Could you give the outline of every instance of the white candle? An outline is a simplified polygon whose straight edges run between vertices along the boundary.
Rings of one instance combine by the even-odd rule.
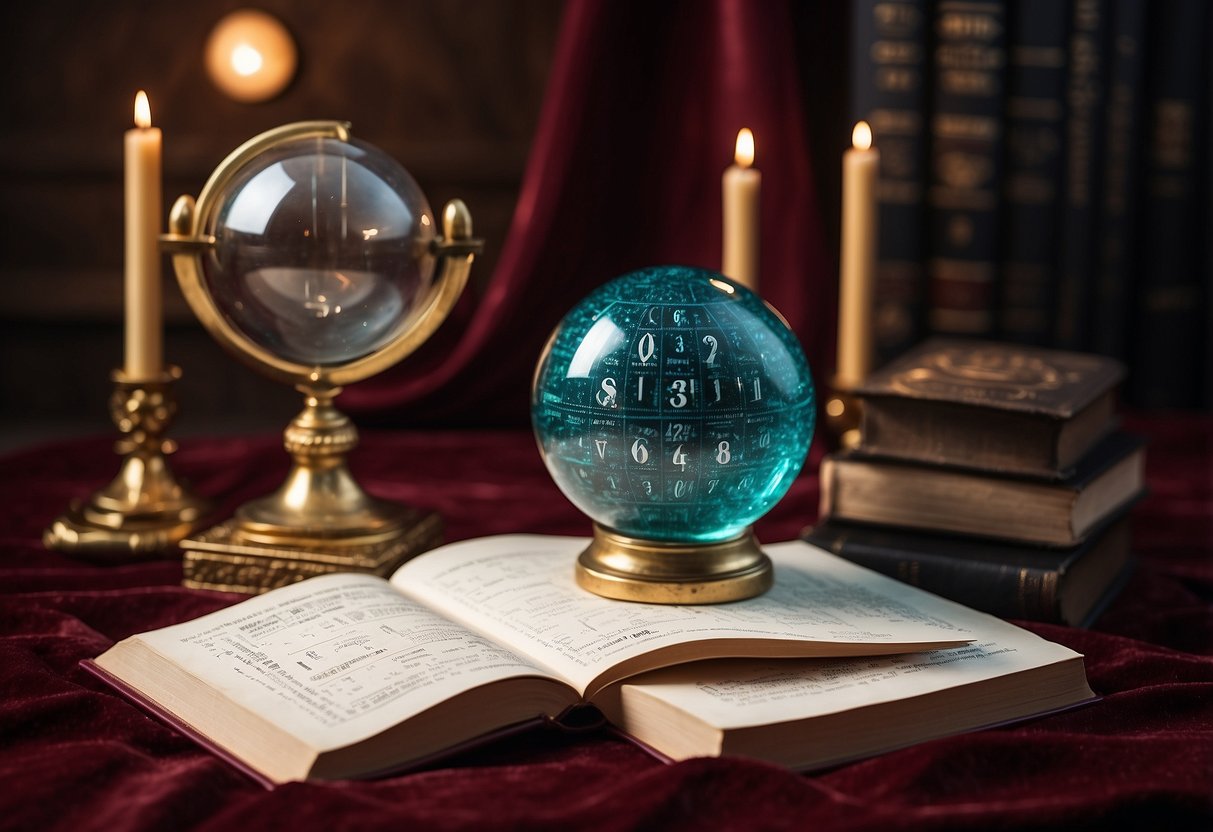
[[[843,162],[843,191],[837,365],[835,386],[845,391],[859,384],[872,369],[873,357],[872,318],[873,292],[877,236],[876,187],[878,178],[879,152],[872,147],[872,134],[868,123],[860,121],[853,130],[853,147],[845,152]]]
[[[125,374],[129,380],[144,381],[158,378],[164,369],[162,349],[161,262],[158,239],[161,228],[161,130],[151,127],[150,108],[146,94],[139,90],[135,100],[135,128],[127,131],[124,137],[125,202]]]
[[[735,163],[727,168],[722,178],[723,230],[722,273],[753,290],[758,291],[760,234],[759,227],[759,213],[761,186],[761,173],[752,167],[755,156],[754,136],[748,128],[742,128],[738,134],[735,147]]]

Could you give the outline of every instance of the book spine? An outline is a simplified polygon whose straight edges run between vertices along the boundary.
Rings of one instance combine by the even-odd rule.
[[[1205,89],[1209,76],[1199,70],[1204,66],[1210,4],[1205,0],[1160,0],[1150,4],[1153,19],[1148,61],[1147,153],[1143,194],[1141,285],[1138,292],[1136,345],[1130,389],[1137,405],[1149,407],[1189,407],[1198,404],[1200,362],[1207,325],[1204,314],[1201,247],[1207,228],[1203,228],[1199,187],[1204,165]]]
[[[1002,134],[1002,108],[1006,53],[1005,8],[999,0],[939,0],[934,16],[934,111],[930,120],[931,146],[931,183],[929,197],[930,255],[928,265],[930,330],[937,333],[987,335],[994,331],[999,232],[998,221]]]
[[[1079,350],[1088,348],[1090,305],[1097,253],[1096,221],[1101,192],[1106,71],[1106,44],[1108,28],[1105,0],[1074,0],[1069,52],[1069,74],[1067,89],[1065,208],[1062,220],[1062,238],[1059,258],[1057,312],[1054,343],[1059,347]]]
[[[978,610],[1004,618],[1017,618],[1056,623],[1060,621],[1058,594],[1059,574],[1054,571],[955,557],[920,555],[844,538],[816,538],[810,533],[808,541],[852,562]]]
[[[1021,0],[1010,7],[1006,117],[1006,167],[1003,185],[1003,229],[999,321],[1000,334],[1008,340],[1041,345],[1051,343],[1060,202],[1059,184],[1062,180],[1067,53],[1066,44],[1070,20],[1069,3],[1052,0]]]
[[[1091,346],[1096,352],[1127,360],[1131,300],[1134,283],[1141,132],[1141,112],[1146,46],[1146,0],[1114,0],[1111,12],[1110,58],[1106,118],[1102,216],[1100,222],[1099,267],[1095,282]]]
[[[874,144],[881,152],[878,191],[878,241],[876,286],[873,315],[876,361],[881,364],[915,344],[922,333],[925,235],[922,209],[926,174],[925,108],[928,43],[928,0],[856,0],[852,5],[852,68],[851,109],[854,121],[866,120],[873,128]]]

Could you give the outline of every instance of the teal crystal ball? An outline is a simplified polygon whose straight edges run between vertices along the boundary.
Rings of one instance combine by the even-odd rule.
[[[690,267],[660,266],[626,274],[598,288],[568,313],[551,336],[537,367],[532,394],[532,422],[546,465],[565,496],[598,524],[626,536],[662,542],[712,543],[735,539],[783,498],[803,464],[815,429],[815,394],[809,368],[800,345],[784,321],[754,293],[717,273]]]

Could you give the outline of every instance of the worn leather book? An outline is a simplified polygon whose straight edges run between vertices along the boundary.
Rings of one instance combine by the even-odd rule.
[[[1098,266],[1099,228],[1098,219],[1103,193],[1104,156],[1106,133],[1106,90],[1108,75],[1109,4],[1104,0],[1073,0],[1071,7],[1072,19],[1067,87],[1067,115],[1065,129],[1065,202],[1061,221],[1055,345],[1068,349],[1086,349],[1090,347],[1090,327]]]
[[[1008,60],[1005,128],[1005,170],[1002,183],[1001,262],[998,312],[1000,336],[1009,340],[1042,345],[1051,344],[1053,324],[1063,172],[1067,51],[1070,18],[1068,5],[1051,0],[1022,0],[1008,7]]]
[[[1129,388],[1135,405],[1152,408],[1194,408],[1200,405],[1201,359],[1210,330],[1204,298],[1213,288],[1201,262],[1201,241],[1209,236],[1209,223],[1202,206],[1202,173],[1209,165],[1203,136],[1210,128],[1207,88],[1211,79],[1206,63],[1213,6],[1200,0],[1173,0],[1151,5],[1152,19],[1147,64],[1148,93],[1145,105],[1145,168],[1141,198],[1141,252],[1133,334],[1133,375]]]
[[[877,363],[884,363],[921,339],[925,288],[924,261],[925,239],[924,207],[927,170],[927,106],[931,11],[927,0],[857,0],[851,4],[851,73],[850,96],[852,121],[867,120],[873,129],[874,146],[881,152],[878,191],[876,290],[873,299],[872,323]]]
[[[1070,478],[1056,481],[989,475],[958,468],[930,466],[871,456],[855,451],[827,456],[821,466],[820,517],[970,535],[1064,547],[1078,545],[1108,518],[1141,496],[1144,488],[1144,448],[1141,439],[1118,432],[1087,455]]]
[[[1124,375],[1123,366],[1113,358],[985,341],[931,339],[873,374],[857,391],[863,400],[863,449],[870,453],[931,463],[966,467],[985,471],[1058,479],[1071,475],[1078,460],[1116,427],[1116,389]]]
[[[805,531],[804,540],[853,562],[960,603],[996,616],[1088,627],[1111,600],[1131,570],[1130,531],[1124,512],[1077,547],[1059,549],[954,536],[897,530],[831,521]]]
[[[586,539],[514,535],[458,542],[421,555],[386,580],[365,574],[333,574],[283,587],[206,616],[124,639],[87,665],[92,672],[266,785],[294,780],[370,776],[413,766],[495,736],[543,723],[565,726],[574,710],[592,704],[624,735],[670,759],[738,752],[801,769],[825,766],[938,737],[1064,708],[1092,699],[1079,654],[1003,622],[851,564],[798,540],[767,547],[777,575],[773,589],[758,598],[716,606],[660,606],[607,600],[576,587],[572,566]]]
[[[933,4],[933,46],[931,113],[929,126],[930,178],[928,193],[928,323],[931,332],[985,337],[995,333],[1000,225],[1000,185],[1002,177],[1006,60],[1006,3],[1001,0],[941,0]]]
[[[1133,297],[1138,269],[1139,236],[1142,222],[1141,197],[1142,188],[1143,110],[1148,27],[1148,0],[1114,0],[1110,3],[1111,25],[1104,141],[1103,197],[1099,219],[1099,242],[1092,314],[1092,350],[1128,361],[1133,326],[1134,308]]]

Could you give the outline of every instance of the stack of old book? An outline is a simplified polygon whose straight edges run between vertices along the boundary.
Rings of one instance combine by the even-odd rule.
[[[1131,566],[1127,511],[1143,493],[1144,448],[1141,440],[1118,430],[1115,393],[1124,373],[1118,362],[1100,356],[977,341],[932,339],[872,375],[858,391],[863,403],[863,438],[859,448],[827,456],[821,468],[821,523],[805,535],[809,542],[868,567],[981,610],[1001,616],[1082,625],[1090,622],[1113,596]]]

